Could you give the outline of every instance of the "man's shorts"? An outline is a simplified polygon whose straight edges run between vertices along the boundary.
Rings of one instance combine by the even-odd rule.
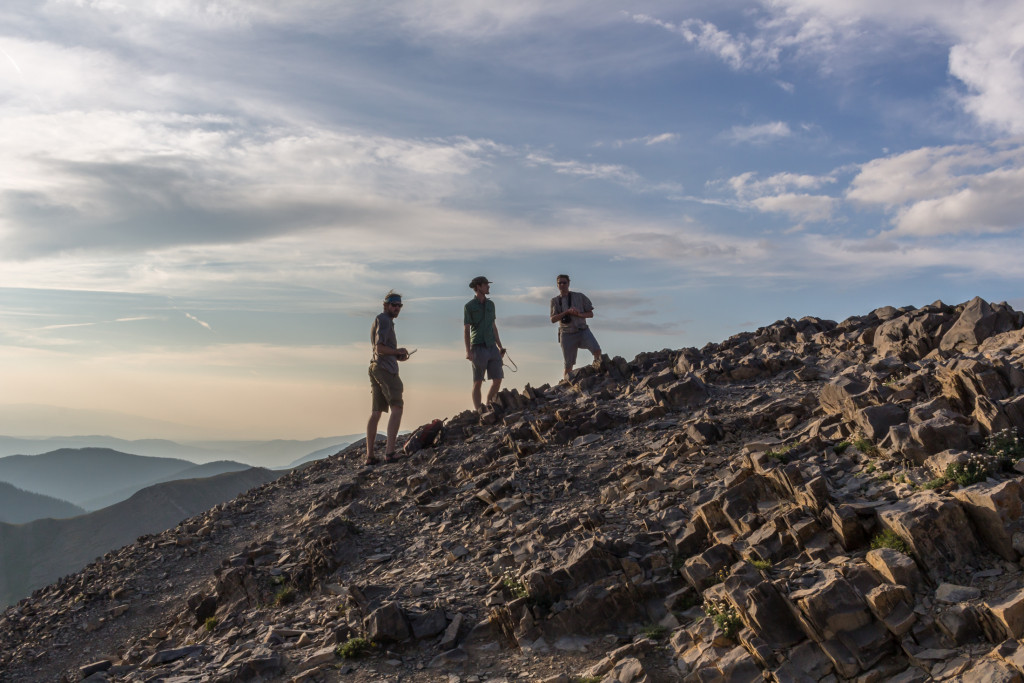
[[[584,348],[598,355],[601,351],[599,344],[589,328],[585,328],[576,332],[560,332],[559,339],[563,354],[564,363],[566,369],[571,368],[576,362],[578,349]]]
[[[401,408],[404,404],[403,399],[403,393],[404,387],[399,375],[380,368],[376,363],[371,363],[369,367],[369,374],[371,387],[372,405],[372,412],[389,412],[389,407]]]
[[[491,346],[479,345],[472,346],[473,362],[473,382],[482,382],[486,371],[487,378],[492,380],[503,379],[504,374],[503,369],[502,356],[496,345]]]

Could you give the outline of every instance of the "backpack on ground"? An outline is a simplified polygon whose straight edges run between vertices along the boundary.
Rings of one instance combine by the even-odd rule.
[[[440,419],[436,419],[429,423],[421,426],[411,433],[404,444],[403,451],[406,455],[410,455],[423,449],[431,447],[437,444],[441,439],[443,435],[443,427],[444,421]]]

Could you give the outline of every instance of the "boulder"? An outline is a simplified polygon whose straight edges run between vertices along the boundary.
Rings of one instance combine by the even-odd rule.
[[[953,495],[961,502],[983,541],[990,549],[1004,559],[1014,562],[1020,560],[1020,555],[1013,545],[1013,534],[1024,532],[1024,489],[1017,478],[998,482],[987,481],[954,491]]]
[[[879,520],[884,527],[896,533],[908,545],[928,576],[937,583],[952,573],[971,571],[976,565],[982,549],[963,509],[957,502],[942,498],[932,492],[926,492],[878,509]]]

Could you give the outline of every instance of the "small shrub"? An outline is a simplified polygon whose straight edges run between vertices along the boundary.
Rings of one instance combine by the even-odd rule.
[[[365,638],[361,637],[353,637],[344,643],[337,646],[335,650],[336,655],[344,659],[353,659],[358,658],[370,652],[374,646],[372,642]]]
[[[599,683],[603,680],[601,676],[581,676],[573,679],[573,683]]]
[[[853,446],[862,453],[869,456],[876,457],[880,456],[880,451],[871,441],[866,438],[861,437],[853,441]]]
[[[851,443],[847,441],[843,441],[833,446],[833,452],[837,454],[841,454],[851,446]]]
[[[894,532],[887,529],[879,533],[871,540],[871,549],[890,548],[909,555],[909,548],[905,542]]]
[[[987,478],[994,463],[985,462],[984,456],[971,456],[966,463],[948,463],[945,473],[945,477],[961,486],[969,486],[983,481]]]
[[[218,618],[211,616],[206,619],[204,623],[204,627],[206,631],[211,632],[215,629],[218,623]]]
[[[705,601],[704,610],[707,615],[712,617],[714,622],[727,638],[734,639],[742,626],[742,621],[734,606],[724,600],[719,601],[711,600]]]
[[[668,635],[669,630],[667,627],[660,625],[650,625],[642,628],[642,634],[647,638],[654,640],[660,640],[664,638]]]
[[[870,474],[871,473],[875,472],[877,468],[876,467],[874,463],[870,463],[865,469],[866,472]]]
[[[677,571],[683,567],[687,558],[687,556],[680,554],[673,554],[671,562],[671,567],[673,571]]]
[[[772,565],[771,561],[765,560],[749,560],[749,563],[757,569],[761,571],[767,571],[771,569]]]
[[[771,449],[766,452],[766,456],[771,459],[781,463],[785,463],[789,460],[791,452],[795,449],[796,444],[790,444],[788,445],[782,446],[777,449]]]
[[[1024,441],[1020,437],[1016,428],[1002,430],[991,434],[985,439],[986,453],[997,459],[1002,469],[1011,469],[1014,463],[1024,457]]]
[[[285,586],[278,591],[275,595],[274,604],[279,607],[285,606],[293,603],[296,599],[296,593],[294,589],[288,586]]]
[[[708,580],[707,588],[708,587],[716,585],[723,583],[728,577],[730,573],[727,568],[723,568],[711,576]]]
[[[927,490],[933,490],[941,487],[947,483],[948,479],[944,476],[940,476],[933,479],[923,484],[923,488]]]
[[[523,598],[528,597],[528,591],[526,586],[521,580],[516,577],[515,573],[511,570],[506,570],[502,576],[501,583],[511,594],[515,598]]]

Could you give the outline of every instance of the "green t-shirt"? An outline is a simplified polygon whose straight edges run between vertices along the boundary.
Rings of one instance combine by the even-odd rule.
[[[464,324],[470,325],[470,345],[497,345],[494,333],[494,324],[496,317],[494,302],[488,298],[482,303],[475,297],[464,306]]]

